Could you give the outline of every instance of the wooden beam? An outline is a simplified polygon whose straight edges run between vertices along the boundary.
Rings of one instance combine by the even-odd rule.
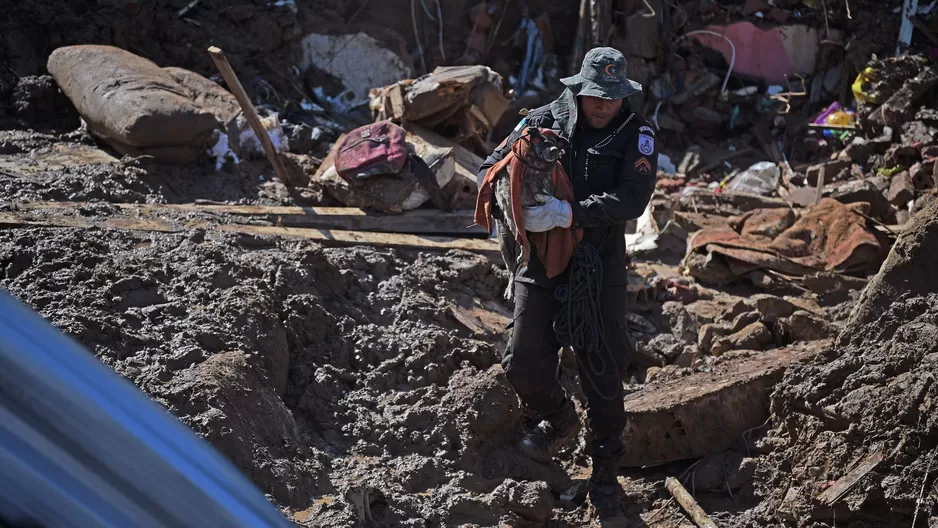
[[[361,232],[342,230],[314,229],[289,227],[233,224],[222,225],[201,221],[174,222],[157,219],[110,218],[102,220],[73,216],[52,216],[31,218],[27,215],[12,213],[0,213],[0,227],[52,227],[141,231],[176,233],[194,229],[203,229],[207,231],[236,233],[265,236],[301,238],[316,241],[326,245],[346,246],[351,245],[365,245],[423,250],[445,250],[457,249],[480,253],[492,258],[500,255],[497,242],[490,239],[476,239],[391,233]]]
[[[370,212],[360,208],[340,207],[314,207],[207,204],[144,204],[115,203],[107,205],[135,215],[159,219],[168,215],[193,213],[222,214],[248,217],[278,226],[367,231],[487,238],[488,234],[483,227],[474,224],[474,212],[470,210],[447,212],[430,209],[419,209],[396,215],[388,215]],[[89,205],[81,202],[24,202],[15,204],[17,208],[24,211],[48,211],[77,209]]]
[[[828,488],[817,498],[826,505],[831,506],[843,497],[860,482],[860,480],[879,465],[885,458],[885,454],[880,451],[875,451],[868,455],[855,467],[843,477],[839,479],[829,488]]]
[[[237,100],[248,122],[255,133],[263,148],[279,179],[286,185],[292,185],[289,175],[270,139],[266,129],[263,125],[245,91],[222,50],[212,45],[208,51],[224,79],[227,85]]]

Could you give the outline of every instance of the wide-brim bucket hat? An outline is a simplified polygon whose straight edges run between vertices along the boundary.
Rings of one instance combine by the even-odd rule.
[[[585,56],[579,74],[561,79],[562,83],[568,87],[576,96],[589,96],[612,100],[623,99],[641,92],[643,88],[641,84],[627,77],[627,62],[624,55],[613,47],[598,47],[590,50]]]

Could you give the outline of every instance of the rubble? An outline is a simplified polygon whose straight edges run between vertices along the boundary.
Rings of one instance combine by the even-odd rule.
[[[482,142],[486,133],[497,124],[508,107],[509,101],[503,94],[502,77],[486,66],[439,67],[428,75],[414,80],[407,80],[391,85],[373,89],[370,94],[370,106],[376,120],[387,119],[397,122],[411,123],[433,130],[442,131],[454,141],[478,148],[480,155],[489,153]]]
[[[29,0],[15,5],[0,57],[0,283],[210,440],[300,526],[494,526],[587,525],[585,437],[549,464],[530,463],[511,447],[527,417],[497,366],[512,310],[499,299],[506,279],[493,242],[464,215],[475,203],[477,170],[484,156],[517,124],[520,111],[550,102],[579,48],[611,43],[628,55],[630,76],[646,86],[630,103],[656,126],[660,169],[655,199],[629,230],[628,330],[637,352],[624,380],[631,419],[622,482],[633,522],[657,526],[666,512],[687,524],[662,488],[665,477],[677,478],[720,526],[903,526],[938,519],[931,490],[931,292],[926,272],[938,168],[938,123],[930,45],[922,28],[938,13],[921,12],[907,53],[896,58],[898,1],[583,2],[583,19],[574,23],[579,2],[552,5],[482,2],[474,5],[371,3],[343,7],[319,0],[231,6],[207,0],[184,7],[115,2],[86,17],[59,0],[50,8]],[[184,113],[184,133],[137,118],[157,99],[149,96],[116,115],[134,134],[100,126],[63,76],[42,68],[56,47],[92,43],[120,47]],[[429,164],[453,213],[439,211],[407,177],[353,190],[334,170],[334,151],[350,130],[387,117],[406,128],[409,146]],[[204,51],[210,44],[226,49],[291,178],[274,178],[257,141]],[[583,399],[572,354],[564,353],[559,375],[582,411]],[[138,145],[138,132],[169,135],[175,143]],[[164,149],[180,147],[184,164],[168,165]]]

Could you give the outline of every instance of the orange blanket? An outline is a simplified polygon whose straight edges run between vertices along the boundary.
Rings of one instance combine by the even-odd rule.
[[[492,208],[495,201],[495,182],[499,173],[507,168],[509,176],[512,210],[504,213],[511,214],[518,231],[516,238],[525,250],[525,254],[529,254],[529,244],[533,244],[549,278],[559,275],[566,269],[574,253],[577,243],[582,237],[582,229],[572,228],[555,228],[545,232],[528,234],[524,227],[524,219],[521,198],[522,183],[526,168],[524,161],[531,147],[531,138],[526,132],[514,144],[510,152],[500,161],[487,170],[479,190],[475,212],[475,223],[492,232]],[[556,197],[569,202],[575,199],[571,182],[558,160],[553,167],[552,178]],[[540,131],[543,136],[556,136],[555,132],[544,127]]]

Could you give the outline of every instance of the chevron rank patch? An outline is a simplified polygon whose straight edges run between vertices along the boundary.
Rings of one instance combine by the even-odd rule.
[[[650,162],[646,157],[641,157],[635,162],[634,167],[636,171],[642,174],[650,174],[652,167]]]

